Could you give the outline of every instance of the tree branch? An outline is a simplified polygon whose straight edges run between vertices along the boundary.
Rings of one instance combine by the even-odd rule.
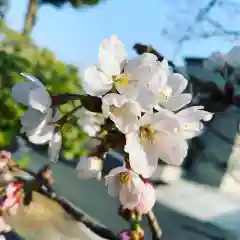
[[[160,240],[162,235],[162,232],[157,220],[153,212],[154,211],[150,211],[146,216],[147,217],[149,226],[152,232],[152,240]]]
[[[218,2],[218,0],[210,0],[205,7],[201,8],[195,18],[193,22],[193,24],[189,25],[186,30],[182,37],[178,40],[178,43],[175,51],[174,51],[176,55],[180,50],[181,48],[183,43],[187,40],[189,39],[189,35],[193,32],[194,29],[196,24],[202,21],[210,11]]]

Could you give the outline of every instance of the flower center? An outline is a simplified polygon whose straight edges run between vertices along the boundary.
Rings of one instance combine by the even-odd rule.
[[[171,96],[172,92],[171,88],[170,88],[166,86],[164,86],[164,88],[163,86],[159,92],[159,96],[158,94],[159,98],[159,100],[163,100],[164,101],[168,100]]]
[[[145,125],[140,127],[140,137],[141,141],[146,142],[148,142],[153,143],[155,138],[155,134],[156,132],[153,127],[149,124],[147,124]]]
[[[111,105],[109,110],[113,115],[117,116],[121,116],[122,114],[122,108],[121,107],[117,107],[113,105]]]
[[[119,174],[119,178],[120,184],[125,185],[127,185],[131,183],[131,178],[132,180],[130,173],[128,172],[122,172]]]
[[[121,74],[115,77],[114,78],[114,83],[117,84],[121,85],[122,86],[128,86],[129,82],[129,79],[127,75],[125,74]]]

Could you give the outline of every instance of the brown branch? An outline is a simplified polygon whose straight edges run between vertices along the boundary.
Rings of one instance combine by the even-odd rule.
[[[148,220],[148,224],[152,232],[152,240],[160,240],[162,235],[162,231],[159,225],[154,213],[152,212],[154,211],[150,211],[146,216]]]
[[[189,25],[186,31],[183,35],[178,41],[177,48],[176,46],[175,54],[177,54],[180,50],[182,46],[182,45],[185,41],[189,39],[189,36],[193,31],[196,25],[197,24],[202,21],[211,10],[218,2],[218,0],[210,0],[205,7],[201,8],[195,18],[193,22],[193,24]]]

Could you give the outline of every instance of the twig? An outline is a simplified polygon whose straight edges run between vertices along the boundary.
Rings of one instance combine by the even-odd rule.
[[[211,10],[218,2],[218,0],[210,0],[204,7],[200,9],[194,20],[193,24],[189,25],[186,30],[186,31],[183,35],[179,40],[175,50],[174,53],[174,55],[178,55],[177,54],[181,49],[183,43],[187,40],[188,40],[189,36],[193,31],[197,23],[201,22],[207,15]]]
[[[154,213],[152,212],[154,211],[150,211],[146,216],[148,220],[149,227],[151,228],[152,234],[152,240],[160,240],[162,235],[162,231],[159,225]]]

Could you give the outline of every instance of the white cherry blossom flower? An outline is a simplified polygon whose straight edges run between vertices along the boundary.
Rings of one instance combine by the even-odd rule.
[[[16,84],[12,89],[12,96],[16,101],[29,107],[38,110],[43,113],[45,113],[50,108],[52,103],[51,98],[46,88],[45,87],[39,80],[32,76],[26,73],[21,73],[21,75],[25,77],[27,81],[25,82]]]
[[[109,117],[115,124],[116,126],[121,132],[126,133],[137,130],[138,127],[137,123],[137,119],[141,116],[141,111],[139,106],[138,103],[132,100],[129,100],[123,96],[119,94],[113,93],[112,93],[105,95],[102,99],[102,107],[103,115],[107,118]]]
[[[145,106],[145,108],[148,108],[154,105],[154,108],[157,110],[162,107],[166,108],[172,111],[176,111],[191,102],[192,97],[191,94],[183,93],[187,86],[188,82],[184,77],[184,76],[178,73],[173,73],[170,69],[166,60],[164,60],[157,64],[158,68],[155,72],[154,76],[147,86],[148,90],[142,90],[148,95],[141,98],[141,94],[138,99],[138,100],[142,106]]]
[[[118,167],[113,169],[109,172],[109,173],[105,178],[105,182],[108,188],[108,192],[110,196],[114,197],[118,197],[123,208],[132,209],[136,207],[140,203],[140,199],[142,190],[144,187],[144,183],[138,175],[134,172],[124,167]]]
[[[116,88],[119,93],[127,95],[132,97],[136,96],[139,86],[140,86],[150,81],[154,72],[154,67],[157,61],[157,57],[153,54],[147,53],[136,57],[131,60],[127,61],[126,54],[127,56],[123,43],[114,35],[107,39],[103,40],[100,45],[98,58],[99,62],[98,66],[91,66],[87,68],[84,72],[84,78],[82,82],[85,92],[90,95],[97,96],[101,96],[105,94],[111,90],[113,86]]]
[[[45,113],[41,113],[40,111],[33,109],[29,108],[24,114],[21,119],[22,128],[21,131],[22,133],[26,133],[27,136],[29,141],[35,144],[44,144],[50,141],[52,138],[54,132],[55,126],[53,123],[60,119],[60,114],[58,110],[54,112],[51,108]]]
[[[90,157],[82,157],[77,165],[76,170],[78,174],[78,177],[81,178],[86,179],[95,178],[99,180],[101,179],[103,166],[103,160],[97,157],[93,156],[88,156]]]
[[[157,113],[153,114],[145,114],[138,122],[139,127],[137,131],[126,134],[126,141],[125,150],[129,155],[129,161],[132,169],[139,174],[146,178],[148,178],[152,175],[156,168],[158,163],[158,157],[164,161],[169,164],[173,164],[177,165],[181,164],[187,153],[188,146],[186,141],[178,134],[180,127],[180,123],[176,120],[176,116],[171,112],[162,108],[161,111]]]
[[[200,121],[209,121],[213,118],[213,114],[207,111],[205,111],[203,106],[193,106],[188,108],[187,108],[180,111],[176,114],[176,116],[180,124],[180,128],[181,136],[186,139],[190,139],[197,136],[201,134],[204,128],[204,124]]]

